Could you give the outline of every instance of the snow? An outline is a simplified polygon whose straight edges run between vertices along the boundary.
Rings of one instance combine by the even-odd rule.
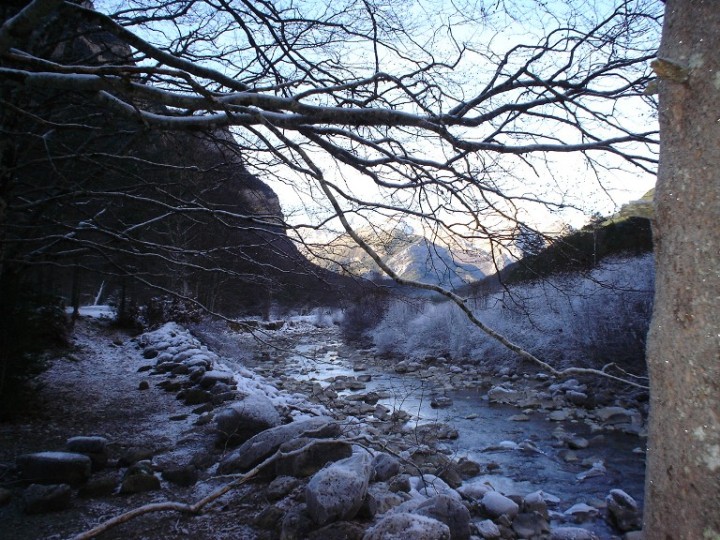
[[[90,306],[81,306],[79,309],[80,316],[85,317],[92,318],[111,319],[115,317],[116,313],[113,307],[106,305],[92,305]],[[71,314],[73,313],[73,307],[66,307],[66,313]]]

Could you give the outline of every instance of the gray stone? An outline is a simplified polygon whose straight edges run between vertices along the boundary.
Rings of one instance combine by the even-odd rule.
[[[438,495],[447,495],[459,501],[462,498],[459,493],[446,484],[441,478],[431,474],[425,474],[420,477],[411,477],[410,482],[413,490],[417,492],[424,497],[434,497]]]
[[[551,533],[550,540],[599,540],[597,536],[589,530],[577,527],[561,527],[552,530]]]
[[[519,538],[536,538],[540,537],[545,533],[549,532],[550,528],[547,519],[537,512],[524,512],[519,514],[513,519],[512,526],[512,530],[516,533]]]
[[[572,519],[576,523],[582,523],[593,519],[598,516],[599,512],[597,508],[584,503],[578,503],[564,511],[564,514]]]
[[[40,453],[20,455],[17,459],[17,463],[22,478],[27,481],[45,484],[63,484],[78,485],[84,483],[90,477],[92,465],[91,459],[83,454],[64,452],[40,452]]]
[[[420,504],[412,513],[423,515],[437,520],[445,524],[449,527],[452,540],[468,540],[470,537],[470,515],[468,509],[460,502],[446,495],[441,495],[429,499]]]
[[[244,442],[253,436],[263,431],[281,424],[280,416],[270,400],[264,394],[256,393],[247,396],[243,399],[216,413],[215,420],[219,438],[222,443],[229,442],[236,444]]]
[[[601,408],[595,411],[595,416],[604,423],[609,424],[629,423],[632,421],[633,413],[625,408],[614,406]]]
[[[164,469],[161,473],[162,478],[167,481],[177,485],[186,487],[194,485],[197,481],[199,476],[197,468],[194,465],[190,464],[183,466],[171,466]]]
[[[361,452],[350,457],[334,463],[315,474],[306,487],[305,496],[308,512],[317,525],[324,525],[333,521],[352,519],[360,509],[367,490],[372,471],[371,457],[366,452]]]
[[[606,498],[607,507],[609,520],[619,531],[623,532],[639,530],[642,526],[642,516],[637,503],[634,498],[622,490],[618,489],[612,489]]]
[[[306,540],[310,532],[317,527],[308,514],[306,505],[302,504],[292,508],[287,512],[282,520],[280,538],[282,540]]]
[[[513,389],[506,388],[502,386],[495,386],[490,389],[487,394],[490,401],[494,402],[503,403],[511,403],[518,400],[521,396],[519,392]]]
[[[450,529],[443,523],[428,517],[416,514],[404,513],[402,512],[385,516],[380,522],[366,531],[363,540],[450,540]]]
[[[380,482],[388,480],[399,473],[401,468],[401,463],[399,459],[386,453],[377,453],[373,459],[373,467],[375,474],[374,476],[375,480]]]
[[[108,472],[107,474],[93,475],[88,482],[79,488],[78,496],[82,498],[92,498],[108,496],[114,493],[118,485],[119,480],[118,479],[117,472]]]
[[[471,482],[465,483],[456,490],[462,495],[462,497],[470,501],[480,501],[488,492],[493,491],[493,488],[485,483],[480,481]]]
[[[66,484],[56,484],[48,485],[32,484],[25,489],[23,496],[24,508],[24,512],[28,514],[38,514],[65,510],[71,506],[72,495],[72,491],[70,486]]]
[[[479,463],[470,459],[465,457],[462,457],[457,460],[455,464],[455,468],[463,480],[473,478],[479,475],[481,471],[481,467]]]
[[[199,383],[200,386],[207,389],[212,387],[218,383],[231,384],[235,382],[234,375],[232,372],[216,370],[211,370],[202,374]]]
[[[489,540],[493,540],[497,539],[501,537],[501,532],[498,526],[491,520],[487,519],[480,522],[477,522],[474,524],[477,532],[481,538]]]
[[[350,443],[340,440],[332,440],[330,441],[301,437],[282,444],[278,449],[283,453],[292,453],[292,455],[279,457],[275,464],[275,474],[301,477],[313,475],[328,463],[350,457],[353,453]]]
[[[120,494],[131,494],[159,490],[161,486],[159,478],[153,475],[143,474],[133,474],[123,479],[120,490]]]
[[[270,482],[266,490],[266,497],[272,501],[281,499],[288,495],[291,492],[301,483],[297,478],[290,476],[278,476]]]
[[[519,506],[511,499],[495,491],[490,491],[484,495],[481,502],[483,510],[488,517],[495,518],[505,515],[512,520],[519,513]]]
[[[70,452],[88,455],[87,456],[91,459],[93,471],[99,471],[107,465],[108,459],[107,445],[109,442],[106,438],[99,436],[79,436],[70,438],[66,442],[66,449]]]
[[[342,428],[330,417],[317,417],[306,420],[298,421],[268,429],[252,437],[221,461],[218,471],[221,474],[230,474],[238,472],[245,472],[261,462],[273,453],[285,442],[301,436],[323,438],[339,436]]]
[[[362,514],[367,517],[373,517],[383,514],[406,501],[405,497],[398,495],[398,493],[390,491],[388,485],[382,482],[369,485],[368,489],[362,509]]]

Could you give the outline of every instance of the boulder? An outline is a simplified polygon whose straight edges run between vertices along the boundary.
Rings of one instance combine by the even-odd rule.
[[[28,514],[38,514],[65,510],[71,506],[72,492],[71,487],[66,484],[56,484],[48,485],[32,484],[25,489],[23,496],[24,508],[24,512]]]
[[[481,538],[489,540],[493,540],[501,538],[501,532],[499,528],[492,520],[487,519],[474,524],[477,532]]]
[[[425,474],[420,477],[410,477],[411,493],[415,492],[425,498],[434,497],[438,495],[447,495],[459,501],[462,499],[459,493],[446,484],[443,480],[436,476],[431,474]]]
[[[457,492],[464,498],[470,501],[477,501],[482,500],[487,493],[493,491],[493,488],[483,481],[466,482],[457,489]]]
[[[41,452],[39,453],[21,455],[17,459],[17,464],[22,478],[33,483],[52,484],[63,484],[78,485],[87,481],[90,477],[92,465],[91,459],[83,454],[67,452]]]
[[[109,471],[111,472],[97,474],[92,476],[89,481],[79,488],[78,492],[78,496],[82,498],[92,498],[108,496],[114,493],[118,485],[118,476],[116,471]]]
[[[363,451],[350,457],[334,463],[316,473],[306,487],[305,496],[308,512],[317,525],[324,525],[334,521],[352,519],[357,513],[362,505],[368,486],[372,472],[372,464],[370,456]]]
[[[178,465],[170,466],[162,470],[161,475],[163,479],[176,485],[186,487],[194,485],[197,481],[199,476],[197,468],[192,464],[182,466]]]
[[[275,474],[279,476],[290,476],[301,477],[313,475],[328,463],[350,457],[352,453],[352,447],[350,443],[341,440],[323,441],[305,437],[301,437],[284,443],[278,449],[283,453],[292,453],[292,455],[280,457],[275,463]]]
[[[384,514],[393,508],[405,502],[407,496],[403,497],[396,492],[391,491],[386,483],[382,482],[369,485],[365,499],[361,511],[362,515],[368,517],[373,517]]]
[[[67,440],[65,446],[68,451],[74,453],[85,454],[91,459],[92,465],[92,470],[96,471],[101,469],[107,465],[108,459],[107,445],[109,442],[106,438],[99,436],[76,436]]]
[[[606,498],[609,521],[620,531],[625,532],[642,529],[642,515],[635,499],[621,489],[612,489]]]
[[[582,523],[593,519],[599,515],[599,509],[584,503],[578,503],[564,511],[564,514],[572,519],[576,523]]]
[[[491,402],[506,403],[512,403],[520,398],[521,394],[517,390],[506,388],[502,386],[493,386],[488,392],[488,397]]]
[[[297,478],[290,476],[278,476],[268,484],[265,494],[268,499],[272,501],[280,500],[285,497],[296,488],[297,488],[300,482]]]
[[[447,525],[431,518],[417,514],[402,513],[393,514],[386,516],[374,526],[368,529],[363,537],[363,540],[450,540],[450,530]]]
[[[517,534],[518,538],[541,538],[543,534],[547,533],[550,529],[548,521],[544,516],[537,512],[523,512],[518,514],[515,517],[512,522],[512,530]]]
[[[319,438],[323,438],[339,436],[342,428],[331,417],[315,417],[307,420],[298,421],[268,429],[252,437],[223,459],[218,468],[219,474],[230,474],[240,472],[245,472],[261,462],[272,454],[285,442],[301,436]]]
[[[509,498],[496,491],[490,491],[483,496],[481,503],[483,510],[487,516],[494,519],[499,517],[505,515],[512,520],[519,512],[519,505]]]
[[[220,443],[224,444],[228,442],[232,444],[241,444],[253,436],[263,431],[281,424],[281,418],[271,401],[264,394],[256,393],[247,396],[243,399],[216,413],[215,420]]]
[[[380,482],[388,480],[400,472],[401,464],[399,459],[386,453],[379,453],[374,456],[373,461],[374,476],[375,480]]]
[[[317,527],[310,517],[304,504],[293,507],[287,512],[282,520],[280,527],[281,530],[280,535],[280,540],[307,540],[310,533]]]
[[[131,494],[157,490],[161,488],[159,478],[155,476],[150,461],[139,461],[128,468],[123,479],[120,490],[120,494]]]
[[[452,540],[468,540],[470,537],[470,514],[465,505],[455,499],[445,495],[441,495],[431,498],[421,503],[412,513],[436,519],[448,526]]]

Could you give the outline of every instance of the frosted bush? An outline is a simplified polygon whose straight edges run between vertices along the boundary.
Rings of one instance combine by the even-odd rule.
[[[539,282],[520,285],[470,302],[470,307],[479,319],[511,340],[536,355],[559,365],[596,365],[612,361],[637,362],[636,369],[641,370],[645,341],[652,304],[654,277],[652,254],[641,257],[608,260],[587,275],[559,275]],[[499,361],[512,357],[513,353],[483,333],[470,322],[459,307],[449,302],[435,303],[426,301],[419,305],[404,301],[395,301],[390,306],[384,318],[371,334],[378,351],[408,357],[421,357],[427,355],[444,355],[459,359]]]

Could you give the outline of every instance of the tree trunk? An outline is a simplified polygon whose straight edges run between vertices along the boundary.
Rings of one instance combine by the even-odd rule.
[[[648,540],[720,540],[720,2],[716,0],[667,0],[662,42],[654,68],[659,76],[661,148],[657,190],[655,194],[656,215],[655,232],[657,273],[655,306],[648,344],[648,361],[651,385],[651,402],[644,537]]]

